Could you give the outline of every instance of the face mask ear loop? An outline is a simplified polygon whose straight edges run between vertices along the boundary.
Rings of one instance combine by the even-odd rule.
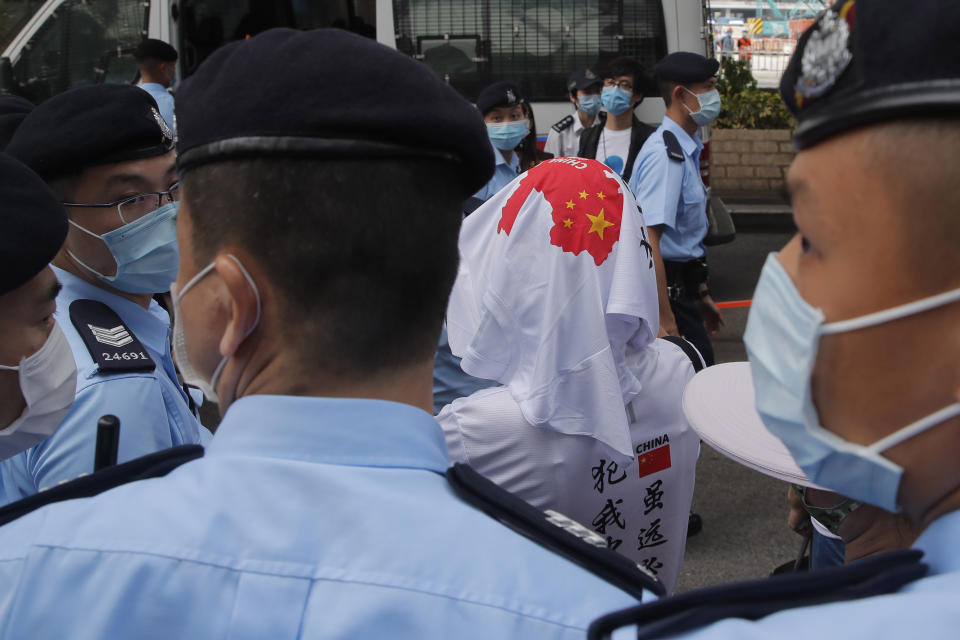
[[[698,94],[681,85],[682,90],[683,89],[692,95],[697,99],[698,105],[700,108],[695,112],[691,110],[685,103],[681,103],[691,116],[701,113],[703,108],[700,102]]]
[[[13,366],[4,365],[0,365],[0,370],[14,371],[18,371],[20,370],[20,366],[19,365]]]
[[[934,426],[960,415],[960,402],[956,402],[891,434],[866,448],[877,453],[882,452],[899,444],[921,433]]]
[[[937,308],[956,301],[960,299],[960,288],[920,300],[911,302],[895,307],[883,310],[847,320],[826,323],[821,326],[821,334],[832,334],[852,331],[882,324]]]
[[[255,282],[238,258],[231,254],[226,254],[229,258],[233,260],[244,276],[254,293],[257,303],[257,312],[254,322],[244,336],[245,340],[255,330],[259,323],[261,317],[262,309],[260,294]],[[210,381],[210,388],[216,391],[216,386],[220,376],[231,354],[221,358],[221,360],[212,374]],[[180,296],[201,276],[208,272],[213,268],[215,263],[211,263],[207,268],[192,279],[180,294]]]

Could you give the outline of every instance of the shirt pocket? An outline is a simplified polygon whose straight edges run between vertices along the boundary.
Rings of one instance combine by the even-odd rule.
[[[688,208],[691,205],[702,203],[706,201],[706,189],[698,173],[693,173],[688,170],[684,176],[682,184],[682,192],[681,196],[684,203]]]

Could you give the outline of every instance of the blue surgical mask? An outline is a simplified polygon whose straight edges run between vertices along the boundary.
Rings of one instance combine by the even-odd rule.
[[[756,289],[744,337],[751,367],[756,395],[756,408],[765,426],[784,443],[795,460],[811,481],[847,497],[869,503],[893,512],[898,510],[897,497],[903,470],[880,453],[960,414],[960,401],[896,431],[870,446],[851,443],[823,427],[812,401],[811,380],[821,336],[854,331],[924,312],[960,300],[960,289],[860,317],[826,324],[822,312],[808,304],[801,296],[774,253],[767,258]]]
[[[525,119],[519,121],[500,123],[486,123],[488,134],[494,146],[501,150],[513,150],[518,146],[529,133],[529,121]]]
[[[691,117],[696,124],[700,126],[708,125],[716,119],[721,111],[722,103],[720,95],[716,89],[700,94],[694,93],[685,87],[681,87],[697,98],[700,108],[696,113],[692,111],[684,105],[690,113]]]
[[[617,86],[605,86],[602,91],[601,96],[601,101],[603,106],[607,112],[614,116],[618,116],[630,109],[630,104],[633,94],[624,90]]]
[[[68,248],[67,253],[80,265],[114,288],[129,293],[158,293],[166,291],[171,281],[176,279],[179,257],[176,236],[176,220],[179,207],[179,202],[171,202],[136,220],[102,235],[95,234],[70,219],[70,224],[84,232],[103,241],[111,253],[117,265],[116,275],[110,276],[101,274],[83,262]]]
[[[578,109],[584,113],[591,116],[597,115],[601,108],[601,99],[599,95],[585,95],[587,96],[580,97],[578,101],[579,102]]]

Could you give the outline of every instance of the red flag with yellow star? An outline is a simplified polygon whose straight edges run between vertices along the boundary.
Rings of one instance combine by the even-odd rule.
[[[619,238],[623,205],[619,182],[606,173],[610,170],[596,161],[568,158],[558,158],[546,162],[528,171],[502,209],[498,232],[502,231],[509,235],[521,208],[533,190],[540,192],[551,206],[554,225],[550,232],[550,243],[576,255],[586,250],[598,266],[606,260]]]

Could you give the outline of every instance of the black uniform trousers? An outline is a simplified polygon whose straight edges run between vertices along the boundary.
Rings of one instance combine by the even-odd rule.
[[[705,328],[701,314],[694,300],[685,294],[670,298],[670,304],[680,335],[695,346],[702,356],[707,366],[711,366],[715,363],[713,349]]]

